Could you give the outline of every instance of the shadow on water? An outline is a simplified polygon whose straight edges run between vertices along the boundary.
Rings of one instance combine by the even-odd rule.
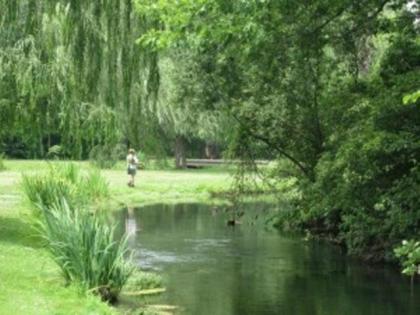
[[[240,225],[233,227],[225,226],[228,215],[222,209],[198,204],[182,204],[178,205],[155,205],[118,213],[120,229],[130,234],[129,244],[136,252],[136,261],[141,268],[160,272],[165,280],[167,292],[159,298],[159,303],[181,305],[183,314],[217,315],[232,314],[256,314],[365,315],[420,314],[420,285],[415,283],[413,295],[410,291],[409,280],[401,276],[396,270],[384,266],[371,268],[362,263],[349,260],[335,247],[322,242],[305,241],[299,236],[287,235],[265,228],[265,222],[270,213],[266,205],[248,205]]]

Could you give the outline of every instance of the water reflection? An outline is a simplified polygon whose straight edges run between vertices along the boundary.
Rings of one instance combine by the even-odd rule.
[[[387,268],[369,268],[363,264],[350,261],[340,253],[340,250],[329,245],[315,242],[303,242],[301,238],[282,235],[275,231],[268,231],[261,228],[264,222],[263,213],[267,206],[251,206],[245,212],[241,225],[234,228],[226,226],[227,214],[220,210],[198,205],[164,206],[160,205],[127,211],[121,221],[125,223],[125,229],[130,235],[130,246],[136,250],[136,258],[142,268],[160,270],[165,278],[167,290],[159,302],[180,305],[183,309],[183,314],[217,315],[232,314],[309,314],[313,315],[356,314],[376,314],[380,315],[411,314],[420,314],[419,286],[415,285],[413,297],[410,294],[409,283],[395,271]],[[254,222],[257,214],[262,222]]]

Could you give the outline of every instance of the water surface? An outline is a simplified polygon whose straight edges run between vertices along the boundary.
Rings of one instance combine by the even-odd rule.
[[[241,224],[234,227],[226,226],[227,215],[222,209],[196,204],[158,205],[129,210],[121,214],[126,231],[130,234],[130,245],[136,252],[136,261],[141,268],[156,271],[163,275],[167,292],[160,297],[158,303],[179,305],[182,314],[206,315],[256,314],[349,315],[420,315],[420,288],[417,283],[411,291],[409,280],[390,267],[374,267],[351,260],[341,253],[340,249],[325,243],[304,240],[300,237],[284,235],[275,230],[264,229],[264,221],[267,217],[268,207],[263,205],[249,205]]]

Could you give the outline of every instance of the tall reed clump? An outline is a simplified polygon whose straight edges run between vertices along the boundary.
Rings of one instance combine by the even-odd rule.
[[[73,208],[63,199],[58,201],[51,207],[43,209],[43,217],[39,222],[39,231],[55,261],[60,268],[67,282],[79,283],[86,289],[101,296],[104,301],[115,302],[122,288],[127,281],[133,270],[131,258],[127,258],[128,254],[127,237],[117,242],[115,234],[115,227],[111,227],[97,214],[93,214],[83,209]]]
[[[90,201],[95,201],[103,199],[109,197],[109,188],[108,184],[103,177],[99,169],[94,169],[88,172],[90,173],[81,181],[80,185],[79,194],[83,195],[86,198]]]
[[[81,174],[80,169],[74,164],[64,164],[60,165],[51,165],[47,173],[40,175],[23,175],[22,188],[32,208],[35,213],[39,212],[40,208],[48,208],[54,204],[57,199],[65,198],[68,204],[73,207],[84,206],[90,205],[94,201],[107,198],[109,195],[108,183],[101,175],[99,170],[91,170],[85,175]]]
[[[33,176],[24,175],[22,181],[22,188],[36,217],[39,217],[41,209],[51,207],[56,202],[58,198],[65,198],[71,206],[76,203],[76,186],[65,179],[51,173],[47,175]]]
[[[72,198],[76,205],[81,205],[85,206],[99,199],[106,199],[109,195],[109,191],[108,184],[101,174],[99,169],[90,169],[86,175],[81,174],[80,169],[75,164],[71,163],[70,164],[60,167],[53,166],[50,170],[50,174],[46,176],[51,177],[55,176],[62,180],[66,181],[70,187],[72,187],[73,194]]]
[[[88,207],[96,200],[108,197],[108,186],[98,170],[92,171],[85,175],[81,174],[79,168],[72,164],[59,167],[53,165],[45,175],[27,175],[23,177],[22,186],[24,192],[32,207],[35,218],[35,225],[40,237],[44,240],[47,248],[60,268],[67,282],[73,282],[98,295],[105,301],[115,302],[121,289],[126,282],[132,271],[130,259],[126,259],[128,252],[126,237],[121,240],[117,240],[114,227],[110,227],[108,223],[99,211],[91,212]]]

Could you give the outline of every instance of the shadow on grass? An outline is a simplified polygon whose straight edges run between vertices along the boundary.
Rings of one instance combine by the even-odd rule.
[[[35,236],[35,232],[33,228],[29,223],[17,218],[8,218],[0,217],[0,242],[7,242],[35,248],[41,247],[41,243],[39,239]]]

